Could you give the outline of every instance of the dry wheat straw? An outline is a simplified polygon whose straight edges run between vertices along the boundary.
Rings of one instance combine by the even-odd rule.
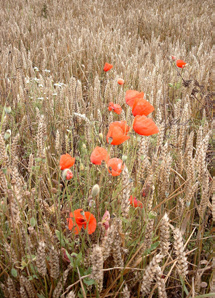
[[[67,294],[66,298],[76,298],[76,296],[74,292],[75,291],[71,291]]]
[[[122,182],[123,190],[121,202],[121,208],[122,216],[126,218],[127,217],[128,217],[129,210],[130,208],[130,204],[129,199],[132,187],[132,183],[130,181],[130,176],[127,167],[125,166],[122,172]]]
[[[93,250],[91,256],[92,269],[91,278],[95,280],[97,285],[98,291],[101,292],[103,287],[103,270],[102,272],[103,266],[103,259],[102,248],[97,245],[93,248]]]
[[[170,238],[169,223],[169,219],[167,214],[165,212],[165,214],[162,219],[160,225],[160,244],[162,253],[164,256],[168,253],[170,245]]]
[[[43,276],[47,275],[46,274],[46,256],[45,251],[46,247],[45,243],[41,241],[40,243],[39,241],[39,245],[37,251],[36,260],[36,264],[38,272]]]
[[[65,285],[69,272],[71,269],[71,267],[70,267],[63,272],[63,276],[62,279],[59,280],[53,293],[53,298],[59,298],[61,293],[62,293],[63,289],[64,284]]]
[[[59,275],[59,257],[57,252],[55,248],[54,247],[53,245],[50,249],[50,275],[53,279],[57,279]]]
[[[22,274],[20,278],[20,283],[22,287],[24,287],[29,297],[30,298],[34,298],[35,296],[35,290],[33,286],[29,280],[25,277]]]
[[[122,256],[121,248],[122,242],[121,236],[122,230],[122,223],[120,219],[115,218],[113,224],[115,227],[115,235],[112,247],[112,250],[114,262],[114,266],[118,267],[122,267],[124,266],[124,262]]]
[[[22,298],[28,298],[28,296],[26,292],[24,287],[22,285],[20,288],[20,294]]]
[[[130,298],[130,292],[128,288],[127,284],[126,284],[123,289],[122,293],[122,297],[125,298]]]
[[[103,259],[104,261],[109,257],[113,243],[115,236],[116,229],[115,225],[112,224],[108,230],[106,237],[105,235],[102,241],[101,248],[102,246]]]
[[[156,272],[156,276],[158,289],[159,298],[167,298],[166,288],[165,286],[165,282],[163,276],[162,270],[161,270],[160,266],[157,266]]]
[[[178,228],[173,228],[172,226],[174,241],[174,248],[177,258],[177,267],[179,275],[183,278],[185,278],[188,272],[188,267],[187,258],[185,254],[183,240],[181,232]]]
[[[144,272],[144,275],[141,284],[141,291],[143,295],[150,293],[151,285],[156,275],[157,269],[157,268],[159,264],[162,260],[163,259],[163,255],[162,254],[158,254],[154,256],[152,260],[146,268]]]

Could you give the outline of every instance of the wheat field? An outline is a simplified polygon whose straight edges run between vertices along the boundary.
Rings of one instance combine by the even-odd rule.
[[[215,198],[212,185],[214,180],[212,128],[213,56],[212,0],[153,0],[105,0],[0,0],[0,111],[1,115],[0,130],[0,298],[38,298],[109,297],[190,298],[215,297],[215,269],[213,223],[215,219]],[[128,90],[141,91],[153,111],[146,118],[158,130],[151,135],[140,135],[135,128],[134,110],[127,103]],[[130,128],[123,132],[124,142],[113,146],[115,135],[108,138],[111,128],[117,120],[127,124]],[[96,147],[104,147],[105,157],[100,165],[93,161],[92,154]],[[121,109],[119,114],[108,108],[110,103],[119,104]],[[67,157],[73,163],[68,166],[63,165],[62,160]],[[187,62],[185,67],[176,66],[179,59]],[[110,70],[104,71],[105,62],[113,66]]]

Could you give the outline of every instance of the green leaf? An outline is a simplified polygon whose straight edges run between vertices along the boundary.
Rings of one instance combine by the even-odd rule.
[[[17,275],[17,270],[13,268],[12,267],[11,272],[12,276],[16,278],[18,274]]]
[[[7,172],[7,168],[2,168],[2,171],[5,175]]]
[[[45,296],[41,294],[37,293],[38,298],[45,298]]]
[[[65,242],[63,238],[63,234],[58,230],[55,230],[55,233],[62,247],[63,246],[64,247],[65,246]]]
[[[83,281],[87,286],[94,285],[95,284],[95,280],[91,279],[83,279]]]
[[[153,242],[157,240],[159,237],[160,236],[155,236],[152,240]]]
[[[33,227],[37,226],[36,225],[36,220],[33,216],[30,220],[30,225]]]
[[[157,248],[160,243],[160,241],[156,241],[158,242],[153,243],[150,248],[151,251]]]

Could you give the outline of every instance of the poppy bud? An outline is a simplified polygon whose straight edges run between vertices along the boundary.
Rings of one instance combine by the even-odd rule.
[[[171,56],[172,60],[175,61],[176,60],[176,56]]]
[[[122,156],[122,161],[125,162],[127,160],[127,156],[125,155]]]
[[[4,110],[6,114],[10,114],[11,112],[11,107],[10,106],[6,107],[5,105]]]
[[[63,169],[62,176],[63,180],[69,180],[73,178],[73,174],[71,170],[69,169],[65,169],[64,171]]]
[[[102,141],[103,139],[103,134],[101,133],[99,133],[99,137]]]
[[[106,210],[102,218],[102,224],[105,228],[105,230],[108,230],[109,227],[110,215],[109,211]]]
[[[119,78],[117,82],[119,85],[123,85],[124,84],[124,80],[120,78]]]
[[[10,138],[11,134],[11,130],[9,129],[5,132],[4,137],[5,141],[6,140]]]
[[[97,196],[99,194],[100,190],[100,188],[98,184],[95,184],[93,187],[91,192],[93,197]]]
[[[83,171],[84,170],[84,166],[81,162],[80,164],[80,171]]]
[[[83,149],[86,149],[86,144],[83,143],[82,145]]]

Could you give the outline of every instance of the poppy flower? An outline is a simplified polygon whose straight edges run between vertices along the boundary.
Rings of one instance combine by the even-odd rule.
[[[130,138],[130,136],[127,136],[127,134],[130,128],[127,124],[125,120],[123,121],[119,121],[113,122],[110,124],[108,133],[106,137],[107,142],[112,144],[113,145],[118,145],[122,144],[122,143]]]
[[[108,162],[107,161],[109,160],[109,156],[107,150],[101,147],[97,146],[93,151],[90,157],[90,161],[94,164],[99,165],[101,165],[102,161]]]
[[[75,158],[71,157],[67,152],[67,154],[61,155],[60,160],[60,169],[62,170],[67,169],[73,166],[75,162]]]
[[[135,132],[141,135],[148,136],[155,134],[156,134],[159,132],[158,128],[155,123],[154,123],[152,119],[148,118],[144,115],[140,116],[141,115],[136,115],[138,116],[135,116],[133,124],[133,128]]]
[[[109,159],[108,164],[107,162],[108,172],[113,176],[119,176],[121,173],[124,167],[123,162],[121,159],[117,158],[111,158],[113,159]]]
[[[64,171],[63,169],[62,176],[64,180],[71,180],[73,178],[73,174],[71,170],[69,169],[65,169]]]
[[[147,101],[144,99],[135,99],[132,110],[132,112],[134,116],[139,115],[143,115],[147,116],[148,115],[152,112],[154,111],[154,107]]]
[[[113,110],[115,113],[119,115],[120,113],[121,115],[122,110],[121,106],[119,104],[115,104],[112,102],[110,102],[109,105],[108,110],[111,111]]]
[[[124,80],[120,78],[119,78],[117,82],[119,85],[123,85],[124,84]]]
[[[128,90],[127,92],[126,90],[125,100],[127,104],[131,107],[133,107],[133,106],[135,99],[142,99],[144,95],[144,94],[142,91],[141,93],[135,90]]]
[[[177,67],[182,68],[184,68],[187,63],[186,63],[182,60],[177,60],[176,63]]]
[[[143,208],[143,206],[142,202],[136,199],[135,197],[131,196],[130,195],[129,201],[131,206],[132,206],[136,208],[138,207]]]
[[[78,209],[70,213],[70,217],[68,219],[67,217],[68,226],[69,230],[74,230],[75,235],[78,235],[82,228],[83,226],[86,231],[87,229],[88,234],[92,234],[95,231],[96,227],[96,220],[94,216],[94,215],[89,212],[84,212],[83,209]]]
[[[109,64],[110,63],[105,63],[103,70],[106,72],[113,68],[113,65]]]

